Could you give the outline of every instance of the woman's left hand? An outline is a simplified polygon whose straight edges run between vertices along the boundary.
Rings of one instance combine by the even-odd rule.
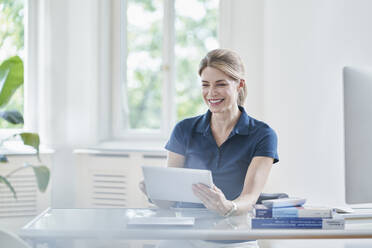
[[[210,210],[215,211],[221,215],[224,215],[233,208],[233,203],[225,198],[225,196],[223,192],[218,188],[214,185],[211,187],[198,183],[200,184],[194,184],[192,188],[193,189],[193,193],[200,199],[205,206],[207,208]]]

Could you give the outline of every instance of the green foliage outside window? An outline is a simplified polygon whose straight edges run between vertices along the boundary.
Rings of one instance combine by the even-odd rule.
[[[24,66],[21,58],[23,53],[24,43],[24,0],[0,0],[0,128],[23,128],[24,91],[23,89],[24,81]],[[49,183],[50,173],[49,168],[42,164],[39,155],[39,151],[40,139],[38,133],[23,132],[13,134],[6,138],[0,139],[0,147],[1,149],[8,140],[20,139],[24,145],[29,146],[34,148],[38,160],[37,164],[33,164],[27,163],[5,174],[0,174],[0,187],[6,187],[13,193],[13,197],[17,198],[16,189],[11,185],[12,176],[20,171],[27,169],[32,169],[35,175],[38,188],[41,192],[45,192]],[[6,154],[0,153],[0,166],[4,166],[9,162]]]
[[[206,107],[202,100],[200,79],[198,75],[198,68],[201,58],[210,50],[218,48],[217,37],[218,15],[218,1],[214,0],[199,0],[195,1],[201,9],[205,11],[205,15],[190,15],[182,14],[181,10],[188,1],[181,1],[178,8],[176,3],[176,47],[175,51],[176,55],[176,91],[177,113],[177,121],[200,114],[206,111]],[[191,51],[186,53],[181,51]]]
[[[20,57],[14,56],[0,62],[0,116],[3,120],[13,124],[23,123],[23,115],[17,111],[9,111],[4,109],[12,98],[17,89],[24,83],[24,73],[23,62]],[[9,180],[12,176],[14,174],[27,168],[32,168],[34,172],[39,190],[44,193],[48,185],[50,176],[50,172],[48,168],[41,164],[34,165],[36,164],[25,163],[24,165],[13,170],[4,175],[0,174],[0,187],[4,185],[13,193],[13,197],[17,199],[16,191]],[[3,153],[3,145],[8,141],[16,138],[20,138],[24,145],[30,146],[34,148],[39,162],[41,163],[39,152],[40,139],[38,133],[22,132],[13,134],[6,138],[0,139],[0,164],[9,163],[7,155]]]
[[[24,0],[0,0],[0,61],[4,61],[5,59],[10,57],[16,55],[22,56],[24,45]],[[24,94],[23,85],[17,89],[17,90],[10,101],[7,106],[7,110],[17,110],[23,114],[24,104]],[[0,122],[0,128],[22,128],[24,123],[18,124],[12,124],[6,121],[1,119]]]
[[[127,71],[126,90],[129,118],[128,123],[131,129],[159,129],[161,123],[163,78],[162,74],[163,24],[163,0],[128,0],[127,23],[127,39],[126,44],[128,57],[126,61]],[[175,0],[176,15],[175,20],[175,52],[176,80],[175,84],[176,90],[176,108],[178,120],[200,114],[206,110],[201,95],[200,80],[197,73],[200,60],[209,50],[217,48],[218,0]]]
[[[129,119],[129,127],[135,129],[160,129],[162,97],[161,99],[162,81],[161,65],[162,49],[162,0],[129,0],[127,16],[128,21],[127,30],[127,49],[128,53],[127,64],[127,88]]]

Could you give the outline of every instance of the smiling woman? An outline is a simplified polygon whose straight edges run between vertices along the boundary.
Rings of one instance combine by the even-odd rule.
[[[273,163],[278,162],[277,145],[277,137],[274,131],[266,124],[249,116],[243,107],[246,94],[244,75],[244,66],[240,58],[235,52],[225,49],[217,49],[209,52],[202,60],[200,64],[199,74],[202,82],[202,94],[208,110],[205,114],[185,119],[179,122],[175,127],[165,147],[168,151],[168,166],[210,170],[213,178],[213,184],[211,188],[199,183],[192,186],[194,195],[199,198],[202,204],[183,202],[154,202],[161,207],[168,207],[172,205],[178,207],[204,207],[225,217],[232,215],[243,215],[252,209],[265,185]],[[247,241],[241,245],[232,247],[257,247],[256,241]],[[221,247],[217,245],[212,247]],[[199,247],[207,247],[203,245]]]

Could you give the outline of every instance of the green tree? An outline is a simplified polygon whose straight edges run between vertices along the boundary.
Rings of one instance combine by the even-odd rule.
[[[22,53],[24,46],[24,0],[0,0],[0,61],[1,61],[10,56],[18,54],[22,57],[21,53]],[[23,84],[16,92],[7,106],[7,110],[17,110],[23,114],[24,104],[24,95]],[[22,128],[23,124],[14,125],[3,120],[0,120],[0,128]]]
[[[163,79],[162,74],[162,44],[163,34],[162,30],[163,20],[155,16],[162,16],[162,10],[163,0],[128,0],[128,9],[127,44],[128,53],[127,66],[127,89],[130,127],[134,129],[159,129],[161,124],[162,90]],[[201,96],[200,80],[197,74],[198,65],[202,56],[206,54],[208,50],[217,48],[218,0],[175,0],[181,9],[185,7],[190,8],[196,4],[204,11],[204,15],[196,17],[185,12],[181,13],[176,12],[175,28],[176,54],[175,62],[176,70],[176,86],[177,120],[199,114],[206,109]],[[208,46],[207,41],[212,41],[217,44],[213,47]],[[137,16],[131,16],[130,11],[135,11]],[[147,21],[146,25],[142,24],[143,19]],[[139,65],[133,68],[133,64]],[[141,18],[137,20],[139,14]],[[180,53],[177,51],[185,51]]]
[[[137,23],[138,19],[130,20],[130,13],[128,13],[129,18],[127,32],[128,66],[128,72],[127,81],[129,113],[130,127],[134,129],[160,129],[162,99],[161,95],[162,89],[161,59],[162,53],[162,18],[156,18],[162,11],[162,0],[130,0],[128,3],[128,10],[133,8],[141,12],[144,18],[148,17],[151,21],[143,25],[143,23]],[[138,64],[136,68],[131,68],[131,63]]]
[[[202,99],[201,92],[200,80],[197,74],[200,60],[208,51],[208,50],[217,48],[217,46],[212,47],[208,47],[206,41],[214,41],[215,45],[217,44],[218,9],[216,7],[219,1],[205,0],[198,0],[197,3],[201,4],[205,12],[204,16],[197,18],[190,16],[178,14],[176,16],[176,65],[177,72],[176,76],[177,108],[177,119],[179,120],[202,113],[207,109]],[[193,53],[188,53],[186,57],[184,54],[178,54],[177,50],[186,50],[189,49],[196,52]],[[211,2],[214,2],[214,6],[210,6]],[[196,54],[193,56],[189,54]]]

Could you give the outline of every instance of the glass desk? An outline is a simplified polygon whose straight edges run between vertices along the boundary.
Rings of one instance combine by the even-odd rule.
[[[273,229],[258,230],[250,228],[247,216],[236,216],[225,218],[219,216],[204,209],[175,209],[171,210],[149,209],[47,209],[20,230],[19,235],[26,240],[85,239],[105,239],[144,240],[170,240],[174,239],[185,240],[234,240],[277,239],[372,239],[372,219],[347,220],[345,226],[345,230],[298,230],[283,229],[279,230]],[[173,227],[167,226],[163,227],[143,226],[127,226],[128,221],[132,218],[137,217],[147,218],[152,216],[166,216],[195,217],[195,223],[193,226],[181,227]]]

